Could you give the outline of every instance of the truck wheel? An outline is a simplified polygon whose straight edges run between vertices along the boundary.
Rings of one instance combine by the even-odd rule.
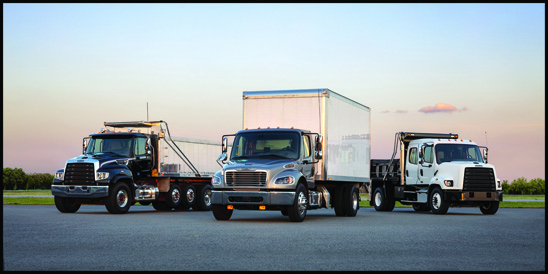
[[[375,210],[378,211],[391,211],[394,209],[395,205],[395,200],[386,198],[384,192],[383,187],[377,187],[374,192],[373,198]]]
[[[344,212],[346,216],[355,217],[359,209],[359,189],[352,185],[348,185],[345,189],[343,197],[343,206]]]
[[[297,187],[295,195],[296,195],[295,199],[294,204],[287,207],[288,212],[288,216],[291,222],[301,222],[305,219],[307,211],[308,202],[307,195],[307,191],[303,184],[299,184]]]
[[[81,206],[81,204],[79,204],[75,203],[73,199],[64,197],[59,197],[55,196],[54,199],[56,208],[61,212],[64,213],[75,213]]]
[[[196,201],[193,207],[193,209],[201,211],[207,211],[211,210],[211,189],[212,189],[210,185],[205,185],[198,188],[198,196],[196,197]]]
[[[131,205],[131,193],[128,186],[124,183],[121,182],[116,184],[110,193],[108,197],[105,198],[105,206],[109,212],[109,213],[114,214],[122,214],[126,213],[129,209]]]
[[[492,202],[486,202],[480,205],[479,207],[482,213],[488,215],[492,215],[496,213],[498,211],[499,207],[499,201],[494,201]]]
[[[195,202],[196,198],[196,189],[191,185],[184,185],[182,189],[182,194],[181,205],[186,208],[189,208],[193,206]]]
[[[181,190],[179,186],[174,184],[175,185],[172,185],[170,189],[166,194],[166,203],[169,207],[173,208],[177,208],[181,203],[182,198],[181,195]]]
[[[345,213],[343,207],[343,202],[344,186],[340,185],[335,189],[335,194],[333,198],[333,205],[332,205],[334,208],[336,216],[345,216]]]
[[[442,190],[438,187],[437,187],[433,189],[433,190],[430,194],[430,205],[432,213],[442,215],[448,212],[449,205],[443,198],[443,194]]]
[[[162,211],[168,211],[172,210],[172,206],[171,208],[168,204],[167,206],[167,202],[163,201],[154,201],[153,200],[152,205],[155,210]]]
[[[212,205],[212,211],[215,218],[215,219],[220,220],[229,220],[231,217],[233,213],[233,210],[231,210],[227,209],[226,205],[220,205],[214,204],[216,205]]]
[[[414,210],[418,212],[425,211],[430,211],[430,206],[429,208],[428,204],[422,203],[413,203],[412,206]]]

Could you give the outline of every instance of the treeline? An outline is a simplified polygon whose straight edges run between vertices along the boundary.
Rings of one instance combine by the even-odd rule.
[[[529,181],[528,182],[526,178],[523,177],[513,180],[510,185],[507,180],[503,180],[502,187],[503,194],[525,194],[530,195],[541,194],[545,194],[545,180],[540,178],[536,178]]]
[[[51,189],[51,185],[54,177],[54,175],[46,173],[35,173],[27,174],[20,168],[3,168],[3,190],[16,190],[39,189]],[[503,181],[502,186],[503,194],[525,194],[530,195],[541,194],[545,194],[545,180],[540,178],[536,178],[529,181],[526,178],[522,177],[514,180],[510,183],[506,180]]]
[[[20,168],[3,168],[3,190],[17,190],[40,189],[51,189],[51,187],[54,176],[50,174],[46,173],[35,173],[27,174]]]

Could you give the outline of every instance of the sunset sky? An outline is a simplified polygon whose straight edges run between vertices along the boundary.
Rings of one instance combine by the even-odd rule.
[[[64,167],[65,161],[81,153],[83,136],[99,131],[105,121],[134,121],[147,119],[147,102],[149,119],[167,121],[172,135],[221,141],[221,135],[234,133],[242,127],[242,91],[327,88],[371,108],[371,156],[375,159],[391,157],[395,132],[401,131],[455,133],[489,147],[489,162],[494,164],[501,180],[545,178],[545,3],[535,4],[3,4],[3,167],[21,168],[27,173],[52,173]]]

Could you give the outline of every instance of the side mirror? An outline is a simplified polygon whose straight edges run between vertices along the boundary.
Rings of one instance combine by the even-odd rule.
[[[228,139],[225,137],[223,137],[222,142],[222,153],[225,154],[225,161],[226,159],[226,154],[228,146]]]
[[[219,161],[223,162],[227,160],[227,154],[225,153],[223,153],[219,155],[217,159],[217,161]]]
[[[481,147],[483,148],[482,152],[482,156],[485,163],[488,163],[488,148],[486,147]]]
[[[315,139],[315,141],[316,145],[315,143],[316,150],[317,152],[321,152],[322,151],[322,147],[323,137],[321,135],[317,135]]]
[[[90,138],[91,137],[87,137],[83,138],[83,147],[82,154],[84,154],[89,144]]]
[[[323,154],[322,151],[316,151],[315,154],[315,159],[317,160],[321,160],[323,158]]]
[[[223,164],[222,166],[221,162],[224,163],[227,159],[227,154],[225,153],[223,153],[219,155],[216,161],[219,165],[219,166],[223,167]]]
[[[150,145],[150,140],[151,142],[150,138],[147,138],[146,142],[145,140],[145,148],[147,151],[147,153],[149,153]]]

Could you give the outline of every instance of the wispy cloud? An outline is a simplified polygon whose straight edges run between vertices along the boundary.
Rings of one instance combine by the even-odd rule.
[[[455,107],[455,106],[448,104],[443,103],[439,103],[434,106],[427,106],[422,108],[417,111],[425,113],[431,113],[442,112],[451,113],[455,111],[465,111],[469,109],[466,107],[461,108],[460,110]]]

